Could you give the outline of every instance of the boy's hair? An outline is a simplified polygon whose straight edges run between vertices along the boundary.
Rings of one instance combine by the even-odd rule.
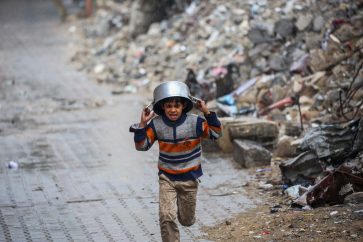
[[[161,105],[165,105],[163,104],[170,102],[180,103],[183,105],[187,104],[186,103],[186,100],[184,98],[180,97],[169,97],[167,98],[166,98],[162,100],[161,101]]]

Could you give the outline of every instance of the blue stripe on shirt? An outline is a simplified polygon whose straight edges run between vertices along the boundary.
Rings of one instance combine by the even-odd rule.
[[[166,163],[174,163],[172,164],[179,163],[183,163],[188,162],[192,160],[201,156],[201,153],[197,153],[188,158],[179,160],[172,160],[166,159],[161,156],[159,156],[159,160]]]
[[[164,172],[166,171],[159,170],[159,175],[161,174],[165,174],[170,180],[175,181],[183,181],[192,180],[196,180],[203,175],[203,172],[201,166],[198,166],[200,167],[196,170],[181,174],[171,174]]]
[[[205,119],[207,120],[208,125],[218,127],[222,126],[221,125],[220,121],[219,121],[215,112],[210,112],[210,115],[205,115]]]
[[[139,142],[143,141],[146,137],[146,128],[140,128],[142,129],[137,129],[134,134],[134,140],[135,142]]]

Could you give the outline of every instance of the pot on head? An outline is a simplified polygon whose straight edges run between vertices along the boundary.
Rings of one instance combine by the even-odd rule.
[[[186,112],[190,111],[193,107],[193,103],[191,97],[190,99],[190,94],[188,86],[184,83],[179,81],[170,81],[162,83],[155,88],[153,94],[154,99],[153,104],[153,109],[156,114],[161,115],[162,115],[164,111],[163,110],[161,106],[162,100],[172,97],[179,97],[184,99],[186,104],[186,106],[184,110]]]

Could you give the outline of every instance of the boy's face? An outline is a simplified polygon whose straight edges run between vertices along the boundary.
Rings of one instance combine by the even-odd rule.
[[[167,118],[171,120],[171,121],[175,121],[179,119],[182,114],[183,109],[185,108],[185,104],[183,104],[174,100],[173,101],[167,102],[162,105],[162,109],[163,109]]]

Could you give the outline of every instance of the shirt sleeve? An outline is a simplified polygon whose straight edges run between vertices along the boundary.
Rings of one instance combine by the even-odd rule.
[[[134,131],[134,138],[135,146],[136,150],[143,151],[149,150],[155,141],[156,140],[156,136],[155,129],[153,123],[153,121],[151,121],[147,126],[143,128],[139,128],[138,125],[133,125]]]
[[[203,116],[206,118],[199,117],[197,123],[197,132],[198,136],[200,136],[204,138],[217,139],[222,136],[222,126],[215,112],[211,112],[209,113],[211,114]]]

